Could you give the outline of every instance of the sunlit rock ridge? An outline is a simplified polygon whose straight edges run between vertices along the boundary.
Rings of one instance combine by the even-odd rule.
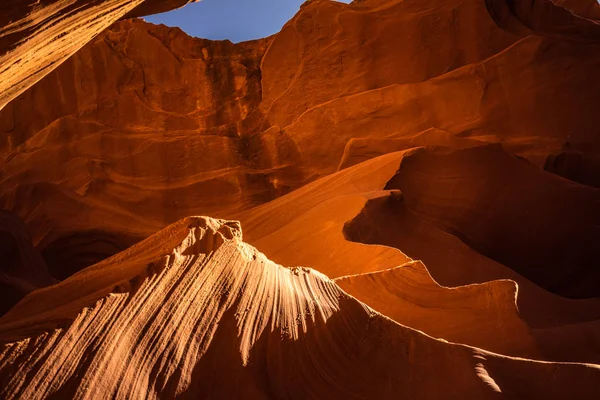
[[[600,6],[594,0],[362,0],[347,4],[324,0],[307,1],[278,34],[238,44],[190,37],[179,29],[147,23],[137,17],[185,5],[187,1],[58,0],[33,2],[12,0],[0,6],[0,320],[0,399],[171,399],[175,398],[322,399],[500,399],[596,399],[600,360],[600,116],[595,106],[600,103]]]

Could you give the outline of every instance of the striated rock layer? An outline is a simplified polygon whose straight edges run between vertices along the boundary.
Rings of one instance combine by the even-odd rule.
[[[506,357],[469,347],[439,341],[387,319],[342,291],[335,283],[314,270],[299,268],[287,269],[271,262],[255,249],[241,241],[241,231],[237,223],[195,216],[178,222],[123,253],[79,273],[56,286],[33,293],[0,320],[0,340],[4,341],[0,355],[0,386],[3,398],[106,398],[131,399],[216,397],[221,398],[398,398],[540,398],[593,398],[600,395],[594,382],[600,373],[600,367],[594,365],[545,363]]]
[[[194,0],[39,0],[6,0],[0,6],[0,110],[8,103],[55,69],[59,65],[97,35],[119,19],[127,15],[144,15],[165,11],[182,6]]]
[[[29,293],[0,320],[0,398],[478,398],[596,398],[600,358],[600,304],[599,293],[600,193],[597,187],[599,74],[600,40],[595,8],[589,2],[476,0],[368,0],[346,4],[321,0],[310,1],[273,37],[239,44],[191,38],[178,30],[134,20],[121,21],[99,34],[113,19],[166,9],[186,1],[56,2],[54,12],[43,1],[30,11],[40,20],[6,25],[17,36],[0,36],[0,45],[17,38],[2,75],[17,70],[5,93],[9,97],[63,63],[0,110],[0,206],[12,212],[0,215],[1,282],[8,282],[6,309]],[[66,54],[89,42],[65,62]],[[190,217],[209,214],[224,218]]]
[[[185,215],[195,214],[200,209],[209,212],[265,202],[278,191],[260,170],[252,168],[251,143],[240,134],[251,131],[257,120],[256,108],[260,98],[260,73],[258,65],[268,39],[241,45],[190,38],[178,29],[153,26],[137,20],[121,23],[95,40],[31,90],[7,107],[3,113],[8,141],[1,173],[2,186],[1,203],[24,218],[33,233],[34,240],[45,254],[51,268],[62,268],[61,278],[116,253]],[[18,116],[33,103],[41,118],[22,119]],[[149,217],[141,217],[140,210],[149,211]]]
[[[594,105],[600,102],[598,70],[600,63],[597,40],[578,41],[554,36],[516,33],[497,23],[482,0],[408,0],[366,1],[349,4],[321,0],[308,2],[273,38],[238,44],[190,38],[179,30],[132,20],[117,23],[0,111],[0,205],[20,216],[26,223],[38,248],[45,254],[51,269],[64,268],[61,278],[120,251],[184,216],[202,214],[230,216],[278,197],[319,178],[379,155],[418,146],[439,145],[461,148],[492,142],[543,167],[549,155],[562,151],[567,143],[590,159],[597,157],[597,129],[600,119]],[[575,18],[577,32],[595,31],[597,24],[550,3],[535,2],[559,11],[557,22],[541,12],[539,18],[554,27]]]
[[[235,215],[244,224],[246,241],[261,249],[275,261],[284,265],[305,265],[338,279],[345,290],[400,323],[417,328],[432,336],[469,344],[505,354],[528,356],[541,353],[543,359],[600,363],[600,352],[595,350],[600,341],[600,335],[590,330],[578,330],[600,319],[600,301],[596,299],[569,299],[551,293],[507,266],[480,253],[463,241],[460,231],[450,231],[431,222],[411,206],[400,190],[382,191],[383,187],[394,181],[399,174],[416,179],[420,177],[418,169],[403,168],[413,157],[440,156],[441,150],[420,148],[386,155],[358,164],[316,181],[269,203]],[[455,175],[456,181],[493,182],[490,166],[502,165],[501,171],[510,167],[513,157],[493,146],[448,153],[462,159],[461,164],[470,167]],[[474,209],[463,214],[462,227],[474,227],[484,213],[477,204],[458,200],[452,203],[459,210],[468,206]],[[486,235],[515,236],[514,230],[526,229],[527,225],[518,223],[513,227],[489,224]],[[521,263],[523,274],[538,276],[543,272],[527,266],[529,253],[512,252],[512,259]],[[569,193],[569,182],[540,170],[544,180],[557,184],[562,197]],[[586,340],[567,341],[568,335],[545,335],[549,332],[577,331],[580,338],[586,332]],[[407,196],[419,196],[424,188],[432,187],[426,179],[421,187],[403,187]],[[413,260],[423,260],[432,278],[423,271],[415,277]],[[526,177],[530,166],[518,159],[516,175]],[[513,192],[513,188],[505,183],[494,192],[500,198]],[[572,212],[570,204],[556,203],[557,215]],[[561,243],[568,253],[581,244],[574,240]],[[541,338],[532,345],[530,332],[523,328],[521,320]],[[582,267],[583,273],[594,274],[596,263]],[[594,203],[587,201],[577,206],[592,212]],[[478,320],[461,327],[456,321],[463,318]],[[440,196],[445,199],[462,192],[445,193],[440,185]],[[555,276],[564,272],[561,268],[549,269],[547,274]],[[483,154],[486,160],[479,165],[473,161]],[[528,238],[542,245],[543,236]],[[443,202],[433,194],[434,204]],[[570,348],[559,355],[556,349]],[[390,277],[384,283],[380,276]],[[373,290],[362,290],[368,284]],[[426,296],[433,291],[437,296]]]

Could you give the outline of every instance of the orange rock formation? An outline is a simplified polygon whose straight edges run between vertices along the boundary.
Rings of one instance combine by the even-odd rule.
[[[0,7],[0,109],[49,73],[93,38],[119,19],[126,16],[141,16],[170,10],[197,0],[20,0],[6,0]]]
[[[57,282],[51,275],[42,257],[34,247],[23,223],[15,215],[0,209],[0,315],[5,313],[28,293],[38,288],[47,286]]]
[[[384,399],[402,396],[413,398],[459,398],[467,394],[475,398],[526,397],[591,397],[600,395],[594,380],[599,378],[600,367],[581,364],[555,364],[516,359],[434,339],[390,320],[343,292],[336,284],[317,271],[301,268],[287,269],[266,259],[260,252],[242,242],[238,223],[195,217],[182,220],[124,252],[47,289],[35,292],[0,320],[0,337],[16,340],[4,345],[0,354],[3,397],[36,399],[57,396],[65,398],[193,398],[202,397],[233,398],[353,398]]]
[[[0,210],[0,336],[0,397],[9,399],[334,398],[378,399],[393,398],[597,398],[600,369],[600,142],[598,137],[600,92],[600,6],[593,0],[366,0],[345,4],[323,0],[309,1],[275,36],[238,44],[189,37],[180,30],[129,18],[180,7],[189,1],[58,0],[1,4],[0,23]]]
[[[124,21],[112,27],[0,112],[2,166],[0,205],[24,218],[40,250],[66,256],[48,264],[61,263],[69,273],[109,256],[185,216],[199,214],[230,216],[233,211],[254,207],[337,170],[384,153],[422,145],[438,145],[463,148],[482,143],[501,142],[506,149],[543,167],[549,155],[563,151],[565,144],[589,157],[600,118],[594,107],[600,100],[598,91],[585,89],[599,84],[597,46],[529,35],[521,38],[498,28],[481,0],[430,1],[430,11],[423,13],[423,1],[368,1],[346,4],[324,1],[311,1],[273,38],[236,45],[190,38],[177,29],[153,26],[139,21]],[[81,252],[70,256],[66,249],[76,234]],[[96,242],[104,242],[103,250],[93,251]],[[596,24],[580,18],[587,26]]]

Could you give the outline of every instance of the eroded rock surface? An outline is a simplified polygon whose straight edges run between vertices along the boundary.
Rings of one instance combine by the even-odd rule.
[[[241,45],[190,38],[178,29],[149,25],[137,19],[122,22],[104,33],[33,88],[3,110],[6,139],[2,167],[2,203],[24,217],[42,251],[60,255],[60,259],[50,262],[62,265],[69,274],[118,252],[185,214],[192,214],[201,209],[213,212],[266,202],[280,190],[271,183],[278,167],[285,170],[280,161],[274,160],[270,178],[262,172],[255,159],[257,149],[250,136],[258,120],[257,106],[260,100],[260,58],[269,39]],[[39,119],[19,117],[30,112],[33,103]],[[80,253],[68,258],[68,246],[79,247]],[[138,214],[142,209],[149,212],[148,219]],[[270,163],[269,154],[263,153],[263,159]],[[82,211],[89,216],[81,219]]]
[[[397,398],[597,398],[598,365],[576,363],[600,363],[599,226],[597,176],[600,67],[597,5],[591,1],[417,0],[364,0],[346,4],[321,0],[310,1],[273,37],[239,44],[191,38],[179,30],[128,18],[105,29],[113,20],[165,10],[187,1],[87,2],[39,2],[25,14],[0,31],[0,43],[14,50],[0,57],[0,73],[17,72],[3,83],[5,100],[22,93],[0,111],[0,205],[14,214],[0,215],[0,252],[11,263],[0,264],[0,279],[11,284],[6,309],[27,295],[0,320],[0,398]],[[225,219],[186,216],[211,214]]]
[[[148,0],[6,0],[0,6],[0,110],[8,103],[55,69],[60,64],[117,20],[127,15],[137,16],[166,11],[182,6],[194,0],[170,0],[164,1]]]
[[[600,368],[591,365],[542,363],[511,358],[437,340],[389,320],[343,292],[336,284],[317,271],[301,268],[287,269],[274,263],[242,241],[239,223],[194,216],[180,221],[134,247],[51,288],[30,295],[0,321],[2,396],[6,398],[44,398],[55,396],[74,398],[194,398],[206,396],[254,398],[352,398],[383,399],[401,396],[416,398],[452,398],[456,397],[499,398],[505,393],[520,397],[562,398],[566,396],[591,397],[600,395],[595,384]]]
[[[198,213],[228,216],[266,202],[332,172],[385,153],[428,144],[464,148],[492,141],[540,166],[568,142],[594,148],[600,119],[594,105],[600,102],[600,92],[588,89],[600,85],[598,46],[593,42],[579,42],[529,34],[523,36],[496,25],[485,2],[476,0],[428,1],[366,1],[347,4],[319,0],[308,3],[275,37],[236,45],[190,38],[177,29],[158,27],[135,20],[117,23],[0,112],[1,146],[0,205],[16,213],[26,222],[36,244],[54,263],[66,265],[64,276],[121,250],[180,218]],[[543,3],[567,14],[587,27],[597,25],[556,5]],[[76,254],[64,251],[75,236],[82,251]]]

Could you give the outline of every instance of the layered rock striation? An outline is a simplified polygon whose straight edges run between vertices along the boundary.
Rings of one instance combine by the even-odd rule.
[[[0,320],[0,340],[4,341],[0,355],[0,375],[3,398],[45,398],[53,396],[76,398],[195,398],[199,397],[291,398],[395,398],[399,395],[422,398],[458,397],[499,398],[507,396],[557,398],[566,396],[591,397],[599,395],[593,383],[600,371],[599,367],[581,364],[554,364],[515,359],[435,339],[389,320],[345,293],[335,283],[316,271],[303,268],[285,269],[242,241],[239,223],[196,216],[182,220],[120,254],[82,272],[53,287],[33,293]]]
[[[493,142],[539,166],[568,145],[592,159],[597,156],[598,92],[590,89],[599,83],[597,42],[581,42],[536,34],[520,35],[498,26],[485,2],[476,0],[428,1],[368,1],[348,4],[325,1],[310,1],[279,33],[268,39],[238,44],[190,38],[181,31],[130,20],[117,23],[0,111],[0,189],[0,205],[24,219],[38,248],[50,254],[64,254],[65,276],[117,252],[187,215],[202,214],[228,216],[266,202],[328,174],[385,153],[418,146],[437,145],[462,148]],[[549,2],[535,2],[559,11],[558,21],[576,18],[583,32],[598,25]],[[85,251],[69,256],[65,249],[76,235]],[[538,16],[553,27],[559,23],[542,13]]]
[[[165,1],[143,0],[6,0],[0,7],[0,111],[8,103],[44,77],[96,36],[122,17],[146,15],[165,11],[185,5],[192,0],[169,0]]]

